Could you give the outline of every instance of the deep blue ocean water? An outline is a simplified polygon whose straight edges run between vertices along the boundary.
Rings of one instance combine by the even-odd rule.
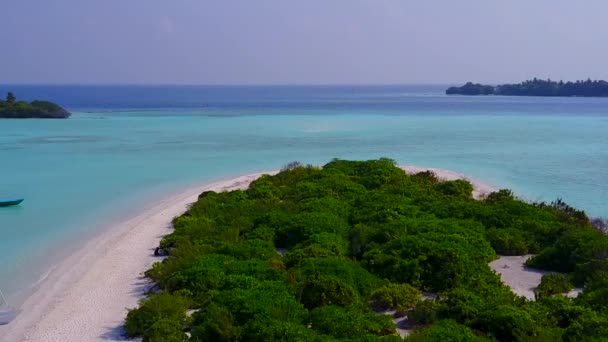
[[[0,86],[0,95],[10,90],[23,100],[44,99],[56,102],[74,112],[69,120],[0,120],[0,198],[25,197],[22,207],[0,209],[0,287],[13,297],[39,279],[65,249],[75,247],[83,238],[97,234],[105,227],[166,194],[189,185],[260,171],[278,169],[292,160],[320,165],[335,157],[353,159],[391,157],[400,163],[455,170],[499,188],[512,188],[519,196],[532,201],[549,201],[560,198],[594,216],[608,217],[608,98],[483,97],[445,96],[442,91],[448,86],[37,86]]]

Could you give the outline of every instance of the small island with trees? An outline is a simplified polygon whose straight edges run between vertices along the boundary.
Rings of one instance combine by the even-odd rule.
[[[13,93],[9,92],[7,95],[5,100],[0,100],[0,118],[38,118],[61,119],[68,118],[71,114],[65,109],[54,103],[46,101],[34,101],[30,102],[18,101],[17,100]]]
[[[464,85],[460,87],[451,87],[446,90],[446,95],[492,95],[515,96],[541,96],[564,97],[608,97],[608,82],[603,80],[594,80],[588,79],[584,81],[579,80],[574,82],[553,81],[549,79],[545,80],[535,78],[516,84],[505,84],[494,86],[468,82]]]
[[[408,175],[391,160],[349,161],[336,159],[320,168],[292,163],[274,176],[266,175],[254,181],[248,189],[217,193],[205,191],[185,214],[173,220],[174,231],[162,239],[159,247],[167,257],[144,273],[157,284],[152,292],[127,314],[125,328],[127,335],[149,341],[181,342],[188,341],[292,341],[296,342],[449,341],[507,342],[518,341],[605,341],[608,334],[608,235],[584,213],[558,200],[552,203],[528,203],[517,199],[508,189],[495,192],[478,201],[472,197],[473,185],[466,180],[442,181],[431,171]],[[500,256],[531,255],[526,266],[546,271],[532,301],[516,295],[488,265]],[[397,322],[405,316],[411,334],[404,338],[397,333]],[[585,289],[575,299],[562,294],[575,286]]]

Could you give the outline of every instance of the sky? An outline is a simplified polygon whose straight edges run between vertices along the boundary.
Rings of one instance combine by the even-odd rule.
[[[53,84],[448,84],[469,81],[491,83],[515,82],[534,77],[569,80],[582,79],[608,79],[608,0],[511,0],[507,1],[475,0],[106,0],[0,0],[0,83]]]

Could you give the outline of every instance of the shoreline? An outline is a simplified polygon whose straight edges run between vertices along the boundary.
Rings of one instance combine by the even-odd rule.
[[[47,342],[96,341],[125,341],[123,324],[128,308],[135,308],[138,302],[154,284],[142,275],[152,264],[160,260],[153,252],[162,237],[170,232],[171,220],[186,211],[189,205],[197,200],[199,194],[206,190],[227,191],[246,188],[254,180],[264,174],[273,174],[279,171],[271,171],[252,174],[191,187],[146,206],[133,216],[114,224],[97,236],[85,241],[83,245],[48,271],[21,306],[22,313],[9,325],[0,327],[0,341],[43,341]],[[435,172],[438,178],[442,180],[467,179],[474,187],[473,197],[479,198],[496,189],[453,171],[404,165],[398,166],[409,174],[429,170]]]
[[[5,326],[0,326],[0,341],[42,341],[46,342],[93,341],[120,341],[125,340],[122,327],[128,308],[134,308],[153,283],[143,277],[143,272],[160,258],[153,256],[154,248],[158,246],[160,239],[169,232],[171,220],[186,211],[189,205],[197,200],[199,194],[206,190],[223,191],[243,188],[263,174],[270,174],[274,172],[262,172],[191,187],[179,193],[149,205],[141,212],[121,222],[114,224],[98,236],[85,242],[82,247],[49,270],[32,293],[20,307],[22,311],[16,320]]]

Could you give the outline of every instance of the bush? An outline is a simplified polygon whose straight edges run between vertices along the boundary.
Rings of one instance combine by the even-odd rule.
[[[322,275],[330,278],[338,279],[349,287],[355,289],[357,294],[366,299],[376,287],[381,286],[381,282],[379,278],[365,269],[359,264],[351,261],[329,257],[327,258],[307,258],[299,267],[291,269],[298,283],[302,286],[309,279]]]
[[[577,303],[584,305],[608,316],[608,272],[603,273],[597,273],[588,281],[584,290],[576,299]]]
[[[151,327],[146,330],[143,336],[142,342],[184,342],[188,341],[188,336],[184,333],[182,324],[176,321],[167,319],[161,319],[154,322]]]
[[[585,229],[571,230],[564,233],[555,244],[544,249],[537,255],[528,261],[528,265],[534,267],[559,272],[574,272],[578,264],[583,264],[594,260],[603,259],[608,255],[608,236],[588,226]]]
[[[179,338],[177,331],[181,331],[186,323],[187,319],[186,312],[189,306],[189,299],[180,294],[172,294],[161,292],[139,302],[139,308],[129,310],[125,324],[125,329],[129,337],[143,337],[145,341],[161,341],[158,334],[164,333],[168,333],[171,338]],[[184,341],[177,339],[169,339],[163,341]]]
[[[573,321],[571,325],[565,329],[563,339],[567,342],[586,341],[601,342],[606,341],[606,337],[608,336],[608,316],[591,311],[587,311]]]
[[[367,335],[378,335],[376,336],[390,335],[395,333],[395,326],[389,315],[378,315],[372,312],[364,313],[335,306],[323,306],[311,311],[310,316],[311,328],[321,333],[329,335],[338,338],[355,338]]]
[[[280,341],[299,342],[318,341],[319,337],[315,331],[303,325],[290,322],[286,322],[264,318],[250,321],[243,328],[243,335],[247,336],[247,341],[254,342],[267,342]],[[218,340],[200,340],[203,341],[216,341]]]
[[[393,309],[399,312],[402,312],[412,307],[420,301],[421,292],[415,288],[407,284],[399,284],[389,283],[371,293],[371,297],[372,303],[382,309]]]
[[[221,291],[214,299],[219,305],[229,309],[237,325],[243,325],[252,320],[262,317],[288,322],[301,323],[306,316],[307,312],[303,306],[297,302],[295,295],[292,290],[285,282],[279,281],[264,281],[248,289],[237,288]]]
[[[485,341],[489,342],[490,340],[476,335],[473,330],[452,320],[441,320],[434,323],[430,326],[415,332],[405,339],[406,342],[481,342]]]
[[[306,308],[311,309],[325,305],[349,306],[355,304],[358,300],[358,294],[356,290],[340,278],[321,275],[316,275],[307,279],[300,290],[300,301]]]
[[[339,257],[345,257],[349,254],[347,241],[339,235],[328,233],[314,234],[307,240],[293,247],[284,257],[285,263],[289,266],[297,266],[304,260],[308,258],[323,257],[328,257],[332,256]]]
[[[533,237],[531,234],[521,230],[510,228],[505,229],[489,229],[487,232],[487,238],[498,255],[522,255],[536,252],[537,247]]]
[[[517,335],[534,336],[537,328],[535,322],[528,312],[513,306],[502,305],[491,309],[481,314],[476,321],[473,326],[479,329],[490,333],[500,341],[514,341]]]
[[[459,197],[465,199],[471,199],[472,197],[473,187],[469,181],[463,180],[455,180],[453,181],[449,181],[438,183],[435,187],[438,191],[448,196]]]
[[[225,342],[234,341],[238,339],[240,333],[240,329],[236,324],[233,316],[229,310],[214,303],[210,303],[207,307],[193,314],[193,324],[195,327],[191,333],[192,341],[212,341]]]
[[[439,304],[434,300],[422,300],[415,305],[407,314],[408,318],[412,323],[422,325],[426,325],[432,323],[438,319]]]
[[[546,297],[558,294],[566,293],[574,288],[574,286],[571,282],[568,276],[560,274],[547,274],[542,276],[541,282],[535,291],[535,296],[537,300]]]
[[[378,248],[364,254],[364,264],[375,273],[392,281],[412,284],[417,287],[423,287],[439,291],[445,290],[469,279],[474,276],[478,267],[474,266],[478,263],[484,264],[492,260],[495,256],[494,252],[486,241],[472,232],[466,235],[438,232],[430,232],[404,236],[400,239],[391,241]],[[444,223],[438,220],[437,224]]]

